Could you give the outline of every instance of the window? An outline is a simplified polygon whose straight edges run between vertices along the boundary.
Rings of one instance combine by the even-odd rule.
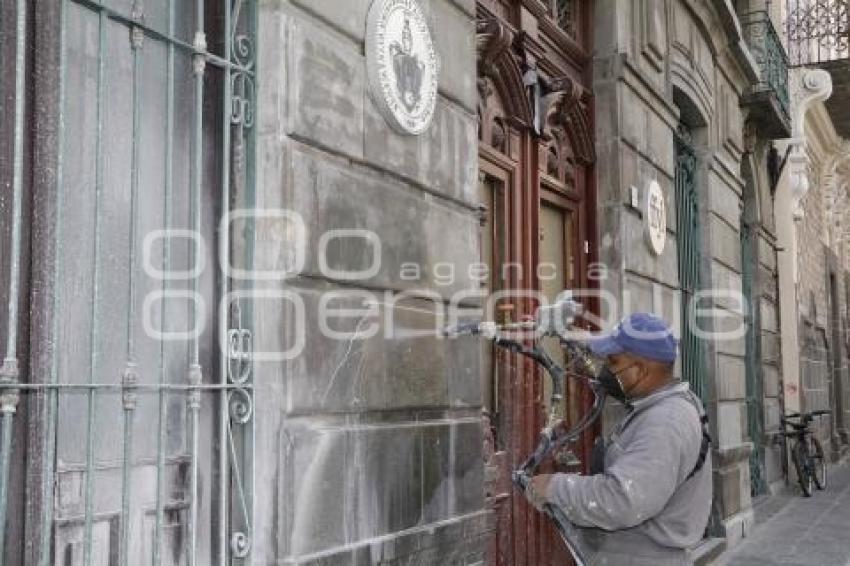
[[[573,36],[577,36],[578,0],[553,0],[551,10],[553,17],[560,28],[569,35]]]
[[[2,486],[14,511],[27,493],[28,530],[0,542],[0,560],[26,551],[25,559],[6,563],[76,563],[212,563],[216,557],[240,557],[249,553],[251,528],[250,455],[252,384],[250,363],[246,361],[249,314],[236,308],[220,317],[218,307],[229,290],[228,279],[217,269],[219,252],[229,256],[229,231],[217,232],[223,211],[241,201],[251,189],[253,152],[254,2],[169,2],[60,0],[45,3],[17,0],[16,9],[24,23],[24,9],[61,29],[50,44],[26,51],[36,61],[16,61],[16,74],[26,67],[44,68],[47,75],[29,79],[42,99],[61,102],[33,114],[38,126],[61,124],[57,137],[42,150],[58,163],[49,203],[34,203],[35,215],[56,210],[53,232],[26,234],[39,249],[56,249],[56,259],[33,268],[48,272],[43,281],[46,308],[33,314],[50,322],[31,330],[34,351],[28,357],[45,368],[31,368],[20,383],[20,406],[40,406],[25,420],[6,414],[2,431],[28,442],[24,474]],[[221,347],[217,331],[236,332],[240,340]],[[1,508],[0,520],[17,529],[18,517]],[[0,469],[9,465],[8,444],[0,449]],[[60,68],[39,64],[61,52]],[[30,90],[22,87],[15,92],[19,100]],[[33,45],[32,37],[20,37],[22,44]],[[34,171],[33,179],[53,172]]]

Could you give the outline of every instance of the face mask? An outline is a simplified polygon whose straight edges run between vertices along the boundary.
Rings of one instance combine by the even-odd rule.
[[[629,402],[618,375],[637,364],[633,364],[622,369],[615,373],[608,366],[604,366],[597,378],[607,394],[624,404]]]

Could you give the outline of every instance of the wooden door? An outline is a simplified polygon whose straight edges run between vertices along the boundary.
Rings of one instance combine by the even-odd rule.
[[[511,291],[514,297],[501,299],[495,315],[503,320],[532,316],[539,302],[528,295],[540,292],[548,302],[566,288],[588,287],[587,269],[595,254],[592,96],[584,85],[590,83],[590,2],[556,2],[535,2],[533,14],[525,2],[510,0],[479,0],[477,34],[479,114],[479,175],[478,198],[481,214],[481,258],[497,276],[485,282],[488,292]],[[568,555],[548,520],[531,507],[509,481],[512,473],[534,449],[545,420],[550,387],[531,362],[482,346],[483,425],[485,434],[486,497],[495,517],[495,532],[488,549],[488,565],[535,566],[569,564]],[[588,461],[589,444],[583,441],[573,455],[560,455],[554,469],[576,471]],[[587,410],[588,396],[572,388],[563,411],[570,420]],[[546,346],[557,356],[559,347],[551,342]]]

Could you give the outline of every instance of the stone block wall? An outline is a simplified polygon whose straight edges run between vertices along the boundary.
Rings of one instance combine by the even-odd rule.
[[[804,411],[829,409],[830,403],[829,392],[830,370],[828,344],[825,329],[814,324],[811,320],[803,318],[800,334],[802,338],[800,359],[801,369],[801,389]],[[819,435],[823,440],[825,435],[823,430],[819,430]]]
[[[832,245],[826,250],[824,260],[826,276],[824,284],[829,301],[828,325],[827,331],[829,350],[828,368],[829,372],[829,408],[832,412],[831,416],[821,418],[819,425],[830,441],[830,454],[833,460],[837,460],[848,451],[847,414],[846,393],[850,385],[848,370],[847,329],[847,303],[846,274],[842,268],[844,263],[841,246]]]
[[[431,128],[418,138],[395,134],[377,110],[368,91],[364,45],[369,0],[268,0],[260,3],[257,204],[260,209],[284,209],[299,214],[305,228],[306,258],[298,277],[258,284],[271,296],[285,299],[255,305],[255,351],[278,351],[302,344],[301,353],[284,361],[259,363],[256,372],[255,561],[265,564],[365,564],[369,563],[480,564],[493,521],[484,507],[478,347],[474,341],[449,341],[415,334],[435,327],[437,306],[461,292],[477,288],[466,268],[479,257],[476,208],[477,157],[474,2],[467,0],[422,0],[442,63],[437,110]],[[260,270],[282,269],[293,261],[292,226],[279,216],[258,221],[255,262]],[[328,230],[370,230],[381,244],[361,239],[322,239]],[[343,275],[378,265],[355,281]],[[322,308],[350,313],[321,317]],[[412,263],[419,267],[418,277],[405,271]]]
[[[781,429],[780,419],[784,411],[783,388],[783,378],[781,368],[780,325],[780,315],[777,266],[774,234],[766,230],[759,238],[759,309],[759,340],[761,392],[763,405],[762,419],[764,435],[763,440],[765,481],[767,485],[780,486],[784,480],[781,445],[775,440],[777,434]]]
[[[846,258],[843,257],[844,247],[832,244],[836,227],[830,223],[845,214],[846,199],[838,200],[839,210],[826,211],[830,200],[825,194],[828,175],[836,174],[825,166],[830,158],[816,153],[812,157],[809,178],[809,189],[801,201],[803,216],[797,223],[799,281],[797,287],[799,307],[801,407],[805,412],[823,409],[833,411],[831,416],[817,419],[814,425],[824,446],[828,448],[833,459],[837,459],[847,448],[847,391],[850,387],[848,380],[847,319]],[[819,140],[815,140],[812,146],[817,147]]]

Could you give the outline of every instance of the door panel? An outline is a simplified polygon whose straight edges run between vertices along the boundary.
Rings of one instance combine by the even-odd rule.
[[[542,291],[547,301],[551,304],[562,291],[575,288],[576,238],[574,218],[575,212],[567,208],[558,207],[544,200],[541,204],[540,213],[540,240],[538,273]],[[574,380],[567,380],[564,403],[559,412],[571,426],[578,422],[583,412],[583,398],[585,393]],[[579,472],[586,458],[580,445],[553,455],[558,472]],[[543,344],[549,353],[559,364],[564,365],[567,360],[556,338],[545,338]],[[550,407],[551,383],[546,380],[543,399],[546,414],[549,414]]]
[[[479,202],[481,217],[480,243],[481,249],[480,262],[488,267],[488,277],[481,284],[488,296],[502,289],[501,281],[505,242],[504,238],[503,197],[504,192],[499,182],[491,177],[483,176],[479,182]],[[484,409],[494,420],[498,412],[498,377],[495,346],[490,341],[481,341],[481,376],[482,396]]]
[[[506,370],[507,357],[489,341],[481,340],[481,353],[482,426],[484,430],[485,494],[488,505],[495,513],[497,532],[510,533],[511,518],[510,511],[511,489],[509,458],[506,450],[505,423],[506,415],[502,412],[501,399],[506,383],[502,380],[509,374]],[[506,258],[506,238],[505,191],[504,183],[494,177],[482,174],[479,183],[479,203],[481,214],[480,247],[481,253],[481,263],[487,266],[489,276],[481,283],[488,296],[504,288],[502,267]],[[502,563],[502,557],[509,556],[511,539],[507,536],[495,537],[488,546],[488,563]]]
[[[567,250],[571,245],[571,236],[567,231],[569,213],[550,205],[543,203],[540,210],[540,223],[538,277],[540,279],[542,292],[549,304],[554,303],[558,294],[565,289],[567,278]],[[542,343],[549,353],[562,366],[566,360],[564,353],[556,338],[545,338]],[[551,393],[551,383],[546,380],[543,399],[548,413]]]

